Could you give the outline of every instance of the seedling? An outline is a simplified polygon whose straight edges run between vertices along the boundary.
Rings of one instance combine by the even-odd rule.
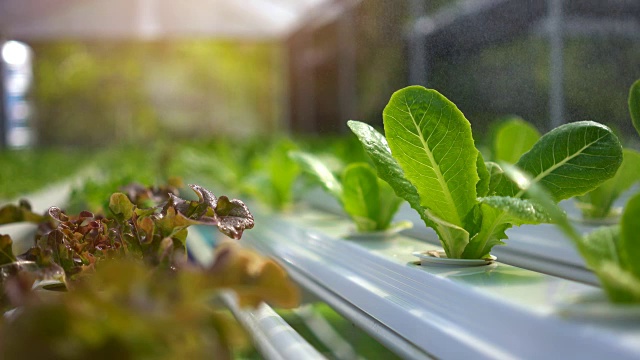
[[[323,187],[332,196],[340,203],[344,210],[351,218],[355,224],[358,232],[366,232],[392,230],[398,230],[411,227],[411,223],[406,221],[390,224],[403,199],[397,196],[388,184],[378,178],[374,169],[368,163],[353,163],[344,168],[340,179],[336,177],[326,164],[318,157],[309,153],[301,152],[293,152],[289,155],[302,166],[304,171],[314,177]]]
[[[640,217],[640,194],[636,194],[626,203],[619,225],[600,228],[582,238],[574,238],[579,251],[589,266],[599,278],[611,301],[619,303],[640,303],[640,265],[637,260],[640,255],[640,243],[638,239],[640,228],[638,221]]]
[[[581,211],[584,218],[589,219],[611,219],[614,223],[620,215],[619,210],[613,207],[614,203],[622,194],[640,181],[640,152],[632,149],[624,149],[622,164],[613,178],[608,180],[594,190],[583,196],[577,197],[577,206]],[[633,124],[640,133],[640,80],[637,80],[630,89],[628,105]]]
[[[256,156],[254,155],[250,172],[246,178],[242,190],[258,200],[276,210],[284,210],[293,203],[295,182],[300,173],[300,169],[297,163],[289,157],[289,152],[297,149],[299,147],[293,141],[285,138],[278,140],[268,149]]]
[[[174,162],[174,167],[178,167],[176,172],[185,173],[189,177],[217,184],[228,191],[241,195],[246,195],[275,210],[284,210],[293,203],[295,181],[301,172],[298,166],[288,155],[289,151],[297,150],[297,144],[289,138],[279,138],[274,140],[256,139],[249,141],[232,141],[228,139],[221,139],[212,144],[206,144],[197,148],[190,145],[179,152],[178,161]]]
[[[574,243],[587,265],[599,279],[602,286],[611,301],[617,303],[640,303],[640,264],[637,260],[640,255],[640,242],[638,238],[640,227],[638,220],[640,216],[640,193],[632,196],[625,207],[619,224],[601,227],[585,236],[581,235],[567,218],[566,214],[554,202],[547,191],[541,186],[532,182],[530,177],[516,168],[507,168],[505,172],[511,179],[518,179],[516,182],[521,190],[540,204],[549,215],[551,219]]]
[[[500,166],[494,163],[485,163],[472,138],[470,123],[453,103],[436,91],[418,86],[411,86],[395,92],[383,113],[385,137],[367,124],[349,120],[348,125],[358,137],[375,165],[379,177],[384,180],[419,213],[426,225],[435,229],[448,258],[487,258],[493,246],[504,244],[502,240],[507,239],[505,231],[514,225],[535,224],[549,221],[548,215],[536,202],[526,199],[516,183],[505,176]],[[563,125],[542,136],[528,152],[521,156],[516,165],[532,176],[533,181],[548,190],[555,202],[586,193],[614,175],[622,160],[622,148],[617,138],[606,126],[590,121],[583,121]]]

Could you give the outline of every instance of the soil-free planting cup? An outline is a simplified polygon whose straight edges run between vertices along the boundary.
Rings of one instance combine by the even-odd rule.
[[[413,255],[420,259],[420,265],[425,266],[447,266],[468,267],[489,265],[497,259],[493,254],[486,258],[480,259],[460,259],[448,258],[443,250],[430,250],[432,251],[420,252],[413,252]]]

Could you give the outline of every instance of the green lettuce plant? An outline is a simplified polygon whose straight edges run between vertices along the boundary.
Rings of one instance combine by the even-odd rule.
[[[637,240],[640,233],[640,194],[636,194],[627,203],[623,211],[619,225],[600,228],[582,238],[576,240],[577,247],[584,259],[600,280],[610,299],[615,302],[626,303],[631,302],[640,304],[640,265],[637,260],[640,255],[640,241]]]
[[[348,125],[358,137],[375,165],[379,177],[384,180],[419,213],[425,224],[435,230],[448,258],[485,258],[494,246],[504,244],[502,240],[507,239],[505,231],[514,225],[533,224],[550,221],[548,215],[537,203],[526,198],[514,182],[505,176],[500,166],[492,162],[485,163],[472,138],[470,123],[453,103],[436,91],[418,86],[411,86],[395,92],[383,112],[385,137],[367,124],[349,120]],[[622,148],[617,138],[606,126],[590,121],[583,121],[563,125],[542,136],[529,151],[521,156],[515,165],[532,175],[534,181],[548,190],[555,202],[586,193],[614,175],[622,160]]]
[[[289,157],[289,152],[297,150],[299,146],[293,141],[286,138],[276,139],[270,147],[254,155],[251,164],[251,169],[243,185],[243,191],[267,205],[276,210],[284,210],[292,204],[294,199],[294,188],[295,182],[300,173],[300,169],[297,163]]]
[[[533,145],[538,141],[541,135],[535,127],[528,122],[518,117],[511,117],[500,123],[495,132],[493,139],[492,150],[493,160],[496,162],[505,162],[511,164],[516,163],[521,156],[526,152],[530,150]]]
[[[623,160],[621,165],[614,177],[608,180],[592,191],[582,196],[576,197],[576,205],[581,211],[584,218],[589,219],[605,219],[609,218],[616,221],[619,215],[620,209],[613,208],[614,202],[626,191],[636,184],[640,182],[640,152],[629,148],[623,149]],[[629,111],[633,123],[640,135],[640,80],[638,80],[630,88],[628,101]]]
[[[395,224],[391,223],[396,212],[403,201],[403,199],[395,195],[393,189],[386,183],[378,178],[375,171],[368,163],[360,162],[350,164],[344,168],[340,177],[335,176],[329,167],[318,157],[312,154],[304,152],[291,152],[290,157],[299,163],[304,172],[308,173],[322,185],[324,189],[338,201],[353,221],[358,232],[384,231],[391,229],[401,229],[411,227],[411,222],[401,221]]]
[[[549,215],[553,223],[557,225],[573,242],[588,266],[598,278],[609,299],[615,303],[640,303],[640,264],[637,260],[640,255],[640,243],[638,236],[640,232],[640,194],[633,195],[625,206],[619,224],[608,226],[603,226],[585,235],[580,234],[568,219],[565,212],[555,203],[547,190],[540,184],[533,181],[529,175],[514,167],[507,167],[505,172],[506,176],[514,180],[520,190],[537,201],[540,205]]]

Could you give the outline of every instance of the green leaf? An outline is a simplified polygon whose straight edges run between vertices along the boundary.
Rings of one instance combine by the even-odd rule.
[[[277,208],[281,208],[285,205],[290,204],[293,200],[293,186],[300,172],[299,165],[288,156],[289,152],[297,148],[295,144],[288,140],[280,140],[273,148],[270,152],[268,158],[268,171],[270,180],[273,190],[273,195],[272,204]]]
[[[470,241],[463,254],[463,258],[480,258],[488,256],[493,246],[499,245],[503,245],[502,239],[508,239],[505,231],[514,225],[519,226],[525,224],[537,224],[550,221],[549,217],[541,205],[529,200],[509,197],[493,196],[480,198],[482,217],[482,224],[479,231]]]
[[[455,105],[437,91],[417,86],[410,86],[394,93],[383,112],[383,117],[386,137],[393,156],[403,169],[406,177],[416,188],[420,196],[422,206],[430,209],[439,219],[457,226],[464,227],[463,220],[476,204],[476,185],[479,179],[476,167],[478,152],[474,145],[469,122]]]
[[[188,226],[198,224],[198,221],[189,218],[179,212],[173,207],[169,207],[166,211],[166,213],[159,216],[154,220],[155,229],[157,229],[162,237],[171,237],[176,234],[180,231],[188,227]]]
[[[519,192],[536,202],[540,207],[548,216],[550,221],[558,226],[577,246],[582,243],[582,237],[568,219],[565,213],[551,196],[547,190],[540,184],[533,181],[530,175],[519,169],[515,165],[506,164],[502,164],[504,181],[508,181],[514,184]],[[491,226],[498,226],[502,220],[497,218]]]
[[[417,190],[413,184],[404,176],[404,172],[392,155],[385,137],[369,125],[361,122],[350,120],[347,124],[363,145],[365,151],[372,161],[377,171],[378,176],[393,188],[396,195],[401,198],[406,200],[410,205],[428,225],[433,224],[425,214],[424,208],[420,205],[420,197]]]
[[[638,278],[640,278],[640,247],[640,194],[636,194],[627,202],[620,224],[620,232],[619,253],[625,268]]]
[[[488,195],[490,186],[491,174],[487,166],[481,153],[478,151],[478,156],[476,162],[477,172],[479,177],[479,181],[476,185],[476,192],[478,197],[483,197]]]
[[[300,168],[297,163],[289,156],[289,152],[296,150],[297,148],[296,144],[287,138],[280,138],[272,146],[257,155],[253,157],[251,171],[247,171],[243,177],[242,181],[236,182],[236,186],[240,185],[241,192],[248,194],[264,203],[274,209],[281,210],[292,204],[293,200],[293,190],[295,182],[300,173]]]
[[[358,231],[364,232],[386,230],[389,226],[402,201],[399,197],[397,197],[389,185],[378,177],[374,169],[368,163],[353,163],[347,167],[343,173],[342,181],[343,191],[343,203],[346,211],[353,219],[357,226]]]
[[[327,191],[338,200],[342,202],[343,192],[341,183],[326,165],[316,156],[308,153],[297,151],[289,152],[290,157],[301,166],[302,170],[315,178],[323,187]]]
[[[588,265],[598,277],[609,298],[616,303],[640,303],[640,267],[637,260],[640,253],[640,243],[637,238],[640,228],[638,221],[640,214],[640,193],[628,200],[620,225],[599,228],[585,236],[578,245],[578,249]]]
[[[109,208],[116,217],[119,217],[121,221],[124,220],[129,220],[133,215],[135,206],[124,193],[115,193],[110,196]]]
[[[389,229],[394,216],[397,212],[400,206],[404,200],[398,197],[390,186],[384,181],[378,178],[378,182],[380,205],[380,210],[377,221],[379,230],[384,230]]]
[[[355,163],[348,166],[345,170],[342,177],[343,195],[342,200],[345,211],[349,214],[356,224],[357,230],[362,232],[378,230],[378,220],[381,209],[377,174],[365,163]]]
[[[610,300],[615,303],[631,303],[636,304],[640,303],[640,279],[634,276],[628,270],[621,267],[616,263],[607,261],[603,261],[594,271],[600,280],[600,281]]]
[[[583,121],[563,125],[552,130],[541,138],[530,151],[524,154],[515,165],[532,176],[532,182],[543,186],[556,201],[583,194],[595,188],[615,174],[622,160],[622,148],[616,136],[604,125],[589,121]],[[523,193],[513,182],[503,181],[497,189],[497,195],[520,197]]]
[[[514,225],[519,226],[525,224],[536,224],[548,222],[551,220],[545,209],[539,204],[533,201],[525,199],[497,196],[491,196],[479,199],[482,204],[503,211],[506,215],[507,221]]]
[[[565,213],[556,202],[546,188],[544,188],[539,182],[534,182],[530,175],[519,169],[516,166],[504,163],[502,166],[504,180],[514,184],[518,190],[518,192],[523,194],[537,203],[549,217],[550,221],[558,226],[569,238],[573,240],[576,244],[582,242],[582,238],[568,219]]]
[[[628,102],[629,110],[632,122],[638,133],[640,136],[640,78],[631,86],[629,94]]]
[[[623,160],[621,166],[613,177],[603,183],[598,187],[585,195],[578,198],[577,200],[582,203],[580,207],[585,217],[594,218],[603,218],[609,215],[613,204],[620,196],[624,192],[636,183],[640,181],[640,153],[631,149],[623,149]]]
[[[463,228],[439,218],[432,212],[428,209],[425,210],[426,215],[434,225],[433,226],[439,236],[447,257],[452,258],[461,258],[465,249],[469,242],[469,233]]]
[[[494,160],[505,162],[512,164],[516,163],[521,156],[526,152],[530,150],[540,137],[540,134],[534,126],[520,118],[516,117],[505,121],[500,125],[496,132],[493,145],[494,149]]]
[[[480,206],[483,220],[479,232],[472,237],[461,256],[462,258],[475,259],[479,259],[489,255],[492,248],[497,245],[504,245],[503,239],[508,239],[505,231],[513,226],[504,220],[505,214],[502,210],[496,209],[485,204]]]
[[[486,162],[485,165],[489,174],[489,184],[488,188],[487,195],[494,195],[503,180],[508,181],[504,179],[504,172],[500,166],[496,163],[492,162]]]
[[[582,240],[578,245],[578,249],[588,265],[591,269],[598,269],[603,261],[607,261],[622,266],[621,261],[619,245],[620,233],[620,226],[603,226],[585,235]]]

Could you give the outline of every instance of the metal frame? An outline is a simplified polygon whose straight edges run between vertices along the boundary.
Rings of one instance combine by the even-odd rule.
[[[564,75],[564,39],[569,36],[614,35],[636,39],[640,38],[640,4],[632,1],[619,1],[609,2],[565,0],[465,0],[457,2],[429,16],[424,13],[420,0],[409,0],[412,21],[407,34],[409,49],[409,81],[413,84],[427,85],[429,61],[452,56],[451,54],[471,53],[490,45],[511,40],[529,32],[540,33],[540,27],[549,44],[550,77],[549,99],[549,127],[554,128],[565,122],[565,107],[563,83]],[[435,41],[436,45],[428,50],[424,48]],[[508,16],[509,23],[500,20]]]

